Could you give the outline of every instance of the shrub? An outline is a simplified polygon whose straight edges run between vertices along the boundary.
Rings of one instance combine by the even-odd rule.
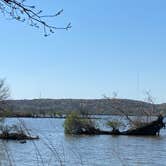
[[[92,134],[97,131],[97,129],[96,125],[92,119],[88,118],[82,118],[82,117],[79,113],[73,112],[71,112],[67,117],[64,123],[64,127],[66,135],[67,134],[82,134],[86,133],[88,134]]]
[[[111,120],[113,121],[109,121],[105,124],[108,126],[112,128],[114,130],[112,131],[119,130],[120,127],[125,125],[121,122],[117,120]]]

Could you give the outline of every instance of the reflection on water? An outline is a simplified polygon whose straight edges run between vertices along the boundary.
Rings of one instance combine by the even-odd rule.
[[[62,119],[33,119],[29,118],[24,120],[31,132],[39,135],[41,139],[36,141],[29,141],[25,144],[21,144],[15,141],[5,142],[11,158],[13,165],[20,166],[26,166],[47,165],[54,166],[58,165],[75,166],[83,165],[88,166],[99,166],[122,165],[126,165],[137,166],[141,165],[152,166],[164,166],[166,161],[165,157],[166,151],[166,131],[163,130],[160,137],[144,137],[122,136],[111,136],[107,135],[93,136],[64,136],[63,124],[64,120]],[[4,142],[0,141],[0,165],[5,166],[11,165],[10,164],[4,152]],[[8,123],[14,123],[17,119],[8,119]]]
[[[4,160],[5,160],[5,155],[2,142],[0,142],[0,165],[2,165]]]
[[[10,156],[9,158],[10,154],[9,150],[7,146],[7,142],[1,141],[0,142],[0,166],[6,165],[10,164],[8,165],[11,165]]]

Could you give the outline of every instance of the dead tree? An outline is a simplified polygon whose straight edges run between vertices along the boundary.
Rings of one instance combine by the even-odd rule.
[[[133,121],[126,112],[127,111],[123,110],[124,109],[120,107],[121,104],[119,100],[115,98],[112,99],[106,96],[106,95],[102,96],[104,97],[104,100],[105,98],[108,103],[111,103],[111,107],[115,110],[116,110],[121,113],[119,114],[123,116],[131,123],[133,122]]]
[[[153,96],[152,96],[150,91],[147,91],[145,92],[146,96],[145,101],[146,101],[151,104],[151,108],[147,111],[146,110],[147,117],[147,121],[149,117],[151,121],[151,118],[155,112],[156,111],[155,104]]]
[[[5,101],[10,95],[9,87],[6,85],[5,79],[0,79],[0,112],[4,111],[4,107]]]
[[[9,87],[6,85],[5,80],[6,79],[0,79],[0,101],[6,100],[10,95],[9,91]]]
[[[143,105],[139,104],[137,106],[141,112],[140,116],[138,113],[135,117],[136,118],[131,118],[129,115],[131,114],[126,110],[124,109],[126,108],[122,106],[124,106],[119,99],[114,98],[112,99],[104,95],[104,97],[109,104],[110,102],[112,109],[117,110],[117,112],[119,112],[122,117],[125,117],[128,122],[127,126],[128,124],[130,127],[131,128],[137,128],[145,125],[152,121],[152,118],[151,118],[153,114],[154,110],[154,103],[151,101],[153,101],[151,96],[148,93],[148,97],[149,105],[150,105],[149,109],[144,109]],[[143,117],[146,116],[146,119]],[[152,105],[152,109],[151,107]],[[136,107],[135,109],[137,109]]]
[[[1,11],[3,15],[15,20],[22,22],[26,22],[31,26],[37,28],[43,28],[44,34],[44,36],[47,36],[56,31],[54,30],[60,29],[67,30],[71,28],[71,23],[69,23],[64,27],[59,27],[48,23],[48,18],[54,18],[60,15],[63,11],[63,9],[62,9],[57,12],[53,14],[49,15],[44,14],[42,10],[38,9],[33,5],[28,5],[26,4],[26,0],[0,0],[0,11]]]

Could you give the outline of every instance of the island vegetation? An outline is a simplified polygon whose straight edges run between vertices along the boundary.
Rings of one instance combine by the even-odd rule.
[[[116,120],[108,121],[106,124],[113,130],[109,131],[105,130],[105,131],[100,129],[96,124],[95,121],[90,118],[85,118],[81,116],[83,115],[73,112],[67,116],[67,117],[64,124],[65,132],[66,134],[79,135],[126,135],[149,136],[153,136],[158,135],[159,137],[160,130],[163,128],[165,128],[165,123],[163,122],[163,118],[164,119],[162,115],[159,115],[158,118],[150,122],[142,123],[142,121],[141,121],[135,120],[137,121],[132,120],[130,121],[130,125],[129,129],[124,131],[120,131],[120,126],[125,126],[125,123],[121,121]]]
[[[66,134],[76,134],[81,135],[79,134],[96,135],[106,134],[109,135],[159,135],[161,128],[165,128],[165,124],[163,120],[164,118],[162,114],[158,114],[157,118],[153,116],[153,107],[149,110],[142,110],[142,114],[138,116],[138,115],[133,118],[128,115],[123,109],[118,107],[119,108],[117,108],[121,115],[119,119],[116,116],[116,119],[108,120],[105,125],[109,126],[112,130],[110,131],[106,131],[102,130],[98,127],[97,126],[95,122],[90,116],[87,111],[82,111],[78,113],[74,112],[70,113],[67,117],[64,124]],[[126,127],[126,124],[128,124],[128,129],[124,128],[126,129],[122,131],[120,131],[121,126]],[[122,120],[121,121],[121,117],[125,117],[126,121]],[[117,105],[112,105],[112,107],[116,109]],[[112,101],[111,99],[107,97],[107,100],[111,102]]]
[[[2,103],[0,107],[0,111],[2,116],[0,116],[0,139],[9,140],[24,140],[24,143],[26,139],[27,140],[39,139],[39,137],[37,135],[36,137],[32,136],[31,135],[29,131],[26,127],[23,121],[19,120],[19,123],[11,126],[4,123],[6,116],[6,115],[8,112],[8,111],[4,105],[6,105],[5,99],[6,100],[10,95],[10,91],[4,79],[0,79],[0,99],[1,103]]]

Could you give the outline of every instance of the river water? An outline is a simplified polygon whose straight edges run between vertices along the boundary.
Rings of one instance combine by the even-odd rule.
[[[34,141],[28,141],[24,145],[17,141],[0,141],[0,166],[42,166],[57,166],[61,165],[68,166],[119,166],[123,165],[128,166],[143,166],[141,165],[150,166],[166,166],[166,130],[162,130],[160,137],[147,137],[125,136],[112,136],[108,135],[90,136],[68,136],[64,134],[64,129],[63,127],[64,119],[40,119],[26,118],[21,120],[23,120],[29,130],[35,135],[39,135],[41,139]],[[15,123],[20,120],[12,118],[14,119],[7,119],[7,123]]]

